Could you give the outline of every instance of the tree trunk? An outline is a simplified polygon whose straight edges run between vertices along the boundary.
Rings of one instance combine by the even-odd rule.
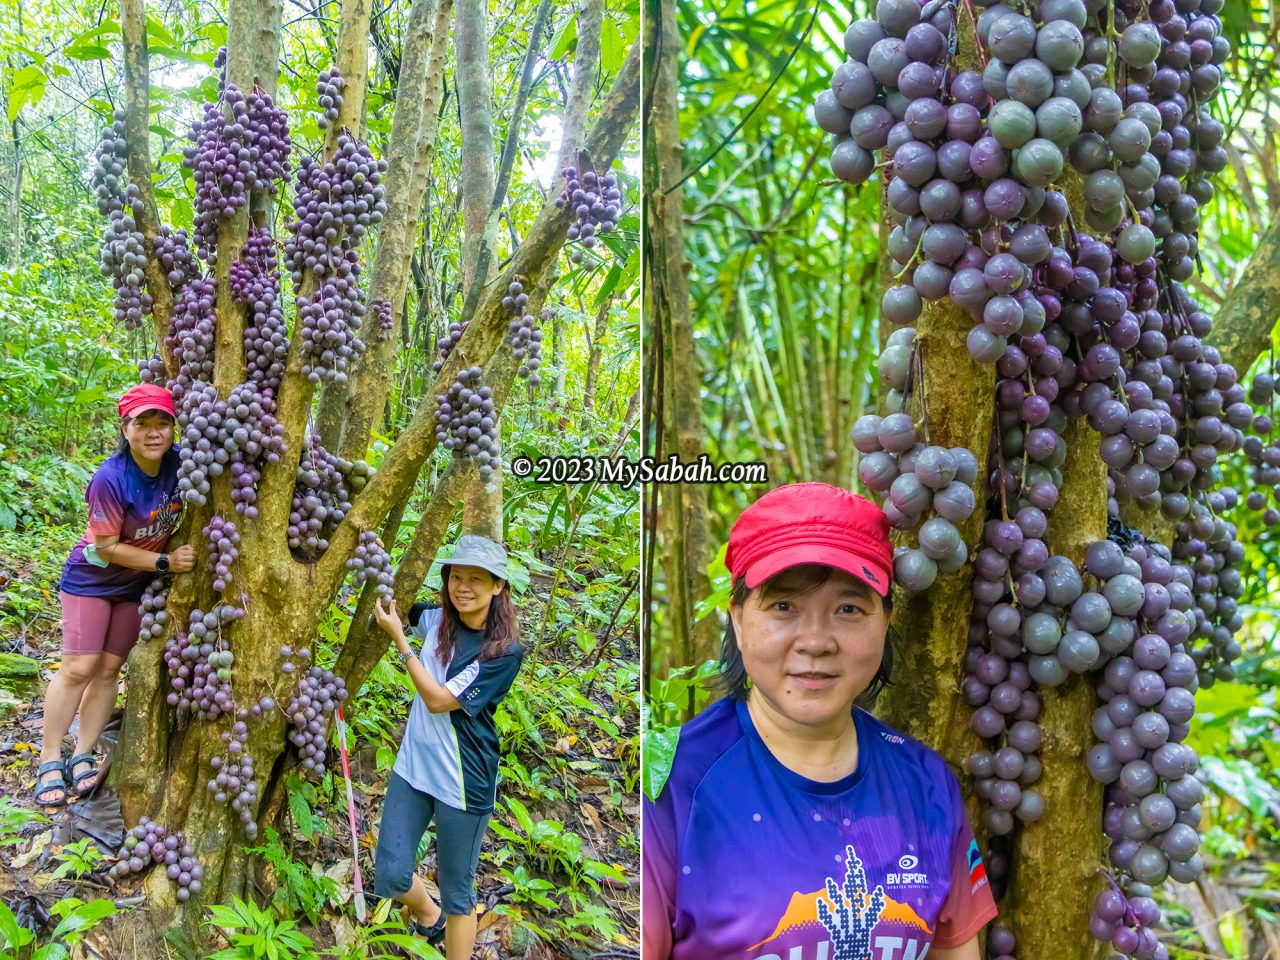
[[[1280,316],[1280,217],[1276,217],[1264,232],[1243,271],[1218,309],[1208,341],[1220,350],[1223,361],[1233,366],[1242,380],[1259,355],[1269,350],[1276,321]]]
[[[496,231],[489,229],[489,215],[494,189],[494,157],[492,123],[491,81],[488,60],[487,3],[483,0],[458,0],[456,22],[457,89],[461,114],[462,152],[468,159],[461,176],[461,194],[463,218],[463,241],[461,263],[463,278],[462,290],[464,304],[472,302],[474,285],[478,280],[482,287],[488,278],[475,275],[482,249],[486,246],[491,248]]]
[[[662,447],[653,452],[659,459],[673,452],[683,461],[694,460],[702,451],[701,395],[702,377],[690,325],[687,267],[683,254],[682,190],[672,186],[680,177],[682,152],[678,116],[678,67],[681,50],[673,2],[646,0],[646,64],[651,64],[644,129],[645,182],[654,186],[644,195],[644,230],[646,235],[643,292],[658,331],[650,351],[661,350],[660,382],[662,409],[656,421]],[[691,483],[661,487],[657,493],[657,519],[666,547],[662,557],[668,595],[666,614],[671,649],[656,653],[649,670],[669,664],[697,664],[714,657],[717,650],[716,623],[709,617],[697,620],[695,605],[711,593],[707,567],[713,553],[709,539],[705,488]]]

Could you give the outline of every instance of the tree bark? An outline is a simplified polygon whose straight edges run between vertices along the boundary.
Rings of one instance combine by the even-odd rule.
[[[1073,675],[1059,688],[1038,688],[1043,743],[1040,752],[1044,773],[1034,788],[1044,800],[1045,815],[1039,822],[1019,824],[1006,894],[1000,905],[1000,922],[1014,933],[1020,957],[1068,956],[1082,960],[1096,960],[1113,952],[1088,933],[1092,901],[1101,888],[1098,873],[1105,853],[1102,829],[1103,789],[1087,774],[1086,755],[1094,741],[1090,718],[1099,702],[1090,677]],[[1100,457],[1100,435],[1079,417],[1071,420],[1065,433],[1068,455],[1063,471],[1062,497],[1050,515],[1046,544],[1054,554],[1065,555],[1080,567],[1089,544],[1106,538],[1107,524],[1106,468]],[[1081,207],[1073,204],[1078,223],[1083,223]]]
[[[1275,323],[1280,316],[1280,217],[1276,217],[1264,232],[1243,271],[1218,309],[1208,341],[1220,350],[1223,361],[1233,366],[1242,379],[1259,356],[1270,348]]]
[[[678,116],[678,67],[681,48],[673,2],[646,0],[646,63],[652,64],[646,98],[644,161],[647,191],[643,200],[647,255],[644,262],[643,294],[651,316],[660,327],[662,412],[656,428],[661,431],[663,449],[654,451],[659,458],[674,452],[683,462],[695,459],[702,451],[701,394],[702,374],[692,336],[686,264],[683,253],[682,190],[673,186],[680,174],[682,153]],[[697,619],[695,605],[711,592],[706,568],[713,554],[709,540],[705,488],[690,483],[663,487],[657,492],[657,520],[667,546],[662,557],[668,591],[666,617],[671,649],[656,653],[651,668],[674,664],[696,664],[715,657],[717,647],[716,624],[712,618]]]
[[[488,57],[487,3],[483,0],[458,0],[456,18],[457,86],[461,119],[462,153],[468,160],[461,173],[461,195],[463,218],[463,240],[461,260],[463,303],[472,302],[472,287],[478,280],[482,286],[488,277],[476,274],[482,248],[492,245],[496,230],[491,230],[489,213],[494,192],[494,161],[491,84]]]

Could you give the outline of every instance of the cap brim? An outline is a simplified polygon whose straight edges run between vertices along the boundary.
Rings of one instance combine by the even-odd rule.
[[[485,570],[498,579],[508,582],[509,578],[505,569],[495,569],[495,566],[479,559],[463,557],[458,558],[451,557],[447,558],[439,558],[434,562],[440,566],[451,565],[478,567]]]
[[[751,590],[765,580],[793,566],[812,564],[824,565],[839,569],[864,582],[882,597],[888,596],[891,574],[877,561],[840,548],[818,544],[802,544],[771,553],[748,567],[744,574],[745,585]]]
[[[167,407],[161,405],[157,402],[149,402],[135,409],[126,415],[135,418],[141,414],[153,410],[163,412],[173,417],[175,416],[174,411]]]

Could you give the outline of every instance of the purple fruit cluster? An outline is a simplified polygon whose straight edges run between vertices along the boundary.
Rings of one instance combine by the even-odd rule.
[[[1167,960],[1167,948],[1158,942],[1154,929],[1160,920],[1160,908],[1150,896],[1132,893],[1127,897],[1110,877],[1111,887],[1101,892],[1094,901],[1090,924],[1096,939],[1111,943],[1122,955],[1152,960]]]
[[[621,213],[621,194],[614,174],[610,171],[601,176],[592,170],[584,170],[580,176],[576,167],[570,167],[561,172],[566,184],[555,201],[558,208],[568,208],[573,211],[575,219],[569,226],[567,235],[570,243],[579,245],[569,254],[571,262],[578,265],[584,261],[584,251],[589,251],[596,245],[598,237],[613,230]]]
[[[237,815],[244,827],[247,839],[255,840],[259,831],[253,816],[259,793],[259,784],[255,778],[254,764],[248,748],[248,720],[252,711],[241,708],[231,729],[223,731],[220,735],[226,754],[210,757],[210,767],[215,773],[206,785],[217,803],[228,804]],[[263,707],[261,701],[254,706],[257,716],[261,715]],[[269,706],[274,707],[274,702],[268,697]]]
[[[212,720],[234,711],[231,683],[234,656],[221,637],[221,626],[243,618],[245,611],[231,604],[218,604],[208,613],[195,608],[191,611],[187,630],[170,637],[165,646],[165,660],[171,679],[172,691],[166,697],[168,704],[185,710],[194,710],[202,720]]]
[[[536,319],[525,311],[529,297],[524,291],[523,284],[517,280],[509,285],[508,294],[503,297],[502,305],[514,318],[508,323],[507,341],[515,358],[521,361],[517,371],[518,375],[529,380],[530,386],[537,386],[540,381],[537,372],[541,362],[541,343],[543,336]]]
[[[307,274],[315,278],[317,289],[311,294],[297,296],[296,306],[304,347],[303,372],[314,382],[325,380],[345,381],[347,367],[364,349],[356,335],[365,311],[358,282],[360,266],[357,248],[370,227],[380,222],[386,210],[383,177],[386,161],[374,160],[367,147],[346,133],[339,136],[334,156],[324,163],[304,156],[298,170],[294,207],[296,219],[289,225],[290,237],[285,244],[286,263],[298,288]]]
[[[143,268],[147,260],[143,235],[136,225],[142,210],[141,195],[136,185],[128,182],[124,110],[116,110],[110,127],[105,129],[95,153],[95,164],[92,171],[99,213],[110,218],[102,240],[100,268],[101,275],[111,277],[115,291],[114,318],[130,330],[137,328],[152,308],[152,298],[146,289]]]
[[[384,299],[375,299],[370,304],[369,311],[377,322],[377,331],[376,338],[380,343],[387,339],[394,328],[392,317],[392,311],[390,302]]]
[[[169,284],[175,293],[188,283],[200,276],[200,265],[191,249],[187,232],[184,228],[173,229],[162,224],[152,242],[152,249],[161,267],[166,273]]]
[[[439,339],[437,345],[439,359],[433,362],[432,367],[433,372],[438,374],[452,351],[464,334],[468,324],[455,322],[450,325],[448,333]]]
[[[319,72],[316,85],[317,101],[321,113],[316,121],[320,129],[326,129],[338,119],[343,100],[342,91],[346,82],[335,67]]]
[[[181,439],[178,489],[184,500],[202,505],[207,503],[211,479],[229,470],[233,481],[231,496],[238,512],[251,519],[257,516],[255,485],[260,477],[261,462],[276,462],[284,451],[283,428],[274,417],[275,403],[270,391],[264,391],[258,383],[250,381],[234,387],[225,401],[218,399],[216,388],[203,383],[194,383],[184,395],[179,406],[178,425]]]
[[[110,869],[110,875],[117,879],[141,873],[154,864],[164,864],[169,878],[177,882],[176,900],[186,902],[192,895],[200,892],[204,872],[181,831],[170,832],[163,826],[143,816],[136,827],[129,830],[117,855],[117,863]]]
[[[201,532],[206,539],[210,561],[214,569],[213,589],[220,593],[225,591],[230,580],[232,567],[239,555],[240,535],[233,521],[224,519],[220,514],[215,513]]]
[[[293,724],[288,737],[302,755],[301,766],[308,773],[320,773],[324,770],[326,741],[325,734],[329,717],[346,701],[348,694],[343,679],[326,670],[313,666],[300,679],[286,712]]]
[[[437,397],[437,438],[440,444],[455,455],[475,460],[478,464],[480,477],[487,480],[501,464],[498,427],[494,412],[491,388],[482,383],[482,369],[477,365],[460,372],[445,394]]]
[[[353,571],[352,585],[359,591],[367,582],[373,583],[379,596],[389,601],[394,598],[394,576],[389,555],[374,531],[362,531],[352,557],[347,560],[346,567],[349,571]]]
[[[311,434],[309,448],[303,452],[297,471],[287,534],[290,548],[309,557],[317,556],[328,548],[328,537],[351,509],[351,496],[338,458],[325,450],[317,434]]]
[[[216,315],[216,290],[214,281],[207,277],[194,278],[179,290],[176,296],[165,344],[173,353],[179,364],[178,376],[168,385],[176,403],[181,403],[195,384],[207,384],[213,380]]]
[[[192,171],[195,186],[196,212],[193,226],[197,251],[205,262],[212,265],[216,262],[217,233],[220,220],[232,218],[248,204],[254,190],[275,191],[275,182],[288,176],[291,145],[286,114],[265,94],[256,91],[246,96],[233,85],[226,85],[217,102],[204,104],[202,122],[193,125],[190,135],[193,145],[184,149],[184,165]]]
[[[146,641],[159,638],[163,633],[171,617],[166,609],[169,584],[168,578],[162,575],[154,578],[148,585],[140,601],[139,611],[141,618],[139,634],[139,641]]]
[[[275,396],[283,378],[289,343],[280,290],[279,273],[274,240],[268,231],[252,226],[238,260],[230,266],[229,283],[233,300],[248,307],[244,334],[247,376]]]
[[[900,547],[894,551],[895,580],[908,591],[922,591],[932,585],[939,573],[955,573],[968,561],[968,549],[956,525],[971,516],[976,506],[972,485],[978,474],[978,460],[965,448],[951,449],[918,441],[915,425],[907,413],[893,413],[887,416],[865,415],[856,422],[853,432],[854,445],[861,454],[858,473],[864,486],[884,498],[882,506],[893,527],[903,531],[918,530],[918,548]],[[890,344],[884,354],[892,358],[896,349],[911,349]],[[898,330],[893,336],[914,335],[913,330]],[[933,516],[921,523],[924,513],[931,512]],[[904,366],[910,362],[909,355],[902,360]]]

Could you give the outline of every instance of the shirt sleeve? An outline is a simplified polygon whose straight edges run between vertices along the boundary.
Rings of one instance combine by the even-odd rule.
[[[476,661],[474,670],[469,666],[444,685],[451,692],[468,715],[473,717],[490,704],[495,704],[505,696],[519,670],[524,652],[518,647],[516,651],[485,661]]]
[[[934,947],[942,949],[958,947],[968,942],[977,932],[998,914],[974,833],[959,798],[958,784],[955,789],[958,824],[953,843],[949,891],[940,909],[935,928]]]
[[[641,828],[641,851],[642,869],[641,888],[642,954],[645,960],[669,960],[672,954],[676,880],[675,851],[678,845],[671,801],[671,790],[663,790],[656,802],[643,798]]]
[[[106,470],[100,469],[90,480],[85,496],[88,507],[89,520],[88,531],[91,536],[121,536],[123,531],[124,505],[113,477]]]

